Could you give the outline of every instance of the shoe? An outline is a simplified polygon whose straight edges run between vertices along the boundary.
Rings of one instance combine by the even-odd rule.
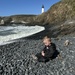
[[[62,59],[62,57],[59,53],[58,58],[61,59]]]
[[[36,60],[37,60],[37,57],[33,54],[32,53],[32,58]]]

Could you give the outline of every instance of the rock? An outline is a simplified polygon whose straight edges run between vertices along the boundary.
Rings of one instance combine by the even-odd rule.
[[[63,40],[59,37],[57,37],[56,40],[60,41]]]
[[[0,65],[0,75],[2,75],[4,71],[3,67],[4,66]]]
[[[67,39],[64,43],[64,46],[68,46],[70,43],[69,39],[68,41]]]
[[[62,23],[61,27],[65,26],[63,25]]]
[[[1,25],[4,24],[4,20],[2,18],[1,23]]]

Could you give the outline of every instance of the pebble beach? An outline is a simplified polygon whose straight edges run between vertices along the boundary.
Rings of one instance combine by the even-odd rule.
[[[57,47],[58,52],[59,51],[62,58],[61,59],[57,57],[57,58],[54,59],[49,61],[50,62],[44,63],[36,61],[32,58],[32,54],[36,54],[42,50],[44,46],[42,42],[42,39],[34,39],[24,38],[19,40],[19,41],[11,43],[12,44],[8,44],[0,46],[0,75],[75,75],[75,38],[73,37],[61,37],[57,38],[51,38],[53,43],[55,43]],[[65,40],[69,40],[70,42],[71,43],[67,46],[64,45]]]

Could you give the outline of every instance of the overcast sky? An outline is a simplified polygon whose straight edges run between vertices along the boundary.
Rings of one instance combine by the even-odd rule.
[[[54,4],[60,1],[61,0],[0,0],[0,16],[7,16],[19,14],[35,14],[36,15],[41,14],[41,8],[43,4],[45,8],[45,12],[46,11]]]

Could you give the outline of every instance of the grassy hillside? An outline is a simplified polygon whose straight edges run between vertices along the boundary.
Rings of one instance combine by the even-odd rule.
[[[62,22],[68,19],[73,19],[75,16],[75,0],[61,0],[61,1],[55,4],[51,7],[50,7],[48,11],[36,17],[38,18],[37,19],[36,18],[37,22],[45,24],[49,24]]]
[[[54,36],[58,37],[56,36],[61,36],[68,35],[75,36],[75,31],[74,33],[75,29],[75,0],[61,0],[61,1],[55,4],[51,7],[50,7],[48,11],[42,14],[37,16],[35,20],[35,23],[37,23],[41,25],[45,25],[48,30],[47,33],[48,35],[52,35],[54,38]]]

